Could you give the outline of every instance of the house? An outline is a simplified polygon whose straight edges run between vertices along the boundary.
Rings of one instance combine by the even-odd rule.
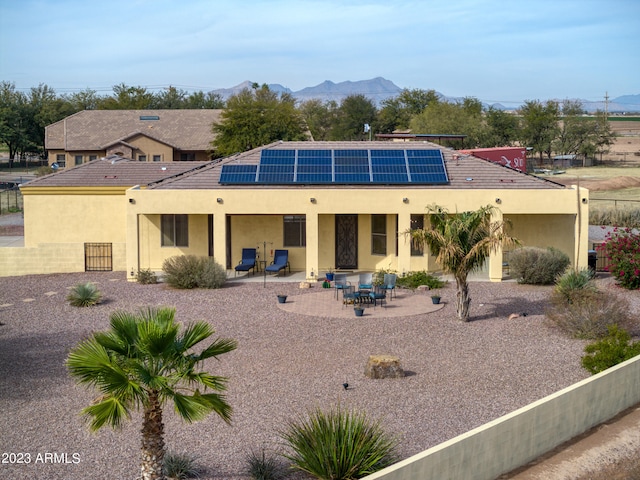
[[[212,123],[219,121],[222,110],[204,109],[181,109],[179,110],[87,110],[76,113],[45,128],[45,148],[47,152],[49,166],[54,165],[61,168],[67,168],[112,155],[117,155],[145,162],[206,161],[211,159]]]
[[[38,273],[57,271],[82,271],[100,267],[85,261],[88,249],[110,249],[112,269],[125,270],[130,280],[142,269],[161,270],[164,259],[181,254],[212,256],[229,270],[240,261],[243,247],[257,248],[261,268],[272,262],[274,249],[288,249],[291,271],[303,272],[311,280],[331,269],[371,271],[385,268],[401,272],[440,269],[429,252],[415,247],[403,233],[426,225],[426,206],[436,203],[454,212],[472,210],[485,205],[495,206],[495,220],[509,220],[512,234],[528,246],[554,247],[568,254],[574,263],[586,268],[588,247],[588,192],[585,188],[569,187],[427,142],[278,142],[214,162],[153,165],[125,159],[102,160],[38,179],[23,185],[25,212],[25,248],[31,248],[30,258],[37,258]],[[491,255],[485,270],[491,281],[502,281],[503,251]],[[48,267],[62,258],[73,258],[72,267]],[[57,254],[37,255],[38,246]]]

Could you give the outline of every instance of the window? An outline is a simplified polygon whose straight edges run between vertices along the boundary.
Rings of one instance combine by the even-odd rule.
[[[188,247],[188,215],[184,214],[179,214],[175,215],[161,215],[161,245],[165,246]]]
[[[162,160],[162,156],[160,155],[153,155],[152,160],[153,158],[153,162],[161,162]]]
[[[93,161],[97,159],[97,155],[89,155],[89,161]]]
[[[283,245],[286,247],[302,247],[306,246],[306,217],[302,215],[284,215],[284,238]]]
[[[410,221],[410,228],[413,232],[415,230],[420,230],[424,229],[424,214],[412,214]],[[422,256],[424,253],[424,249],[422,245],[416,246],[412,240],[411,247],[411,256]]]
[[[180,161],[195,161],[195,153],[181,153],[180,156]]]
[[[56,157],[56,162],[60,168],[64,168],[66,165],[66,158],[65,154],[57,154]]]
[[[372,254],[379,255],[386,255],[387,251],[386,219],[386,215],[371,215],[372,241]]]
[[[147,160],[147,155],[138,155],[138,161],[142,162],[146,162]]]
[[[83,156],[81,155],[74,155],[75,165],[81,165],[83,162]]]

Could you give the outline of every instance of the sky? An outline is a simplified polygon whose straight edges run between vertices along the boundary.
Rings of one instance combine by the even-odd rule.
[[[150,92],[173,86],[190,92],[232,87],[245,81],[282,85],[295,91],[330,80],[336,83],[384,77],[402,88],[434,90],[451,97],[474,97],[489,103],[518,104],[527,100],[576,99],[595,101],[640,93],[640,0],[425,0],[421,1],[367,0],[99,0],[0,0],[0,80],[14,83],[16,88],[25,91],[43,82],[60,94],[92,89],[103,95],[111,94],[113,85],[145,86]]]

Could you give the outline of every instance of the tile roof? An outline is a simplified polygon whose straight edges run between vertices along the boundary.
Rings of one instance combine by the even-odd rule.
[[[151,183],[209,165],[212,162],[140,162],[114,155],[106,158],[96,160],[35,179],[22,185],[26,188],[37,187],[131,187],[137,185],[144,186]]]
[[[213,135],[211,128],[213,121],[219,121],[222,110],[214,109],[181,109],[177,110],[84,110],[46,127],[45,136],[45,149],[50,150],[81,151],[92,150],[101,150],[120,141],[126,141],[137,135],[145,135],[180,150],[191,151],[204,151],[209,150]],[[141,120],[141,117],[158,117],[158,120]]]
[[[439,149],[443,152],[449,183],[445,185],[421,185],[405,184],[391,188],[416,189],[563,189],[568,187],[549,180],[530,175],[471,155],[460,155],[457,151],[428,142],[366,142],[278,142],[226,158],[219,162],[213,162],[208,166],[157,183],[149,188],[166,189],[283,189],[292,188],[292,185],[220,185],[218,182],[223,164],[259,164],[262,149],[413,149]],[[313,185],[309,188],[346,188],[375,189],[386,188],[379,185]],[[296,184],[293,188],[305,188]]]

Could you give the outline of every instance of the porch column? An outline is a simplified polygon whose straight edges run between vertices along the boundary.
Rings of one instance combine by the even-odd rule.
[[[410,230],[411,224],[411,214],[409,210],[402,209],[397,216],[398,220],[397,230],[398,232],[398,274],[409,273],[411,270],[411,240],[409,236],[405,236],[404,232]]]
[[[220,211],[213,214],[213,254],[216,262],[226,268],[227,261],[226,258],[226,215]]]
[[[489,257],[489,278],[491,282],[502,282],[502,275],[503,251],[501,245],[495,250],[497,251],[491,253]],[[491,222],[503,222],[503,216],[502,212],[498,209],[494,209],[491,216]]]
[[[319,216],[316,212],[306,214],[306,264],[305,268],[306,274],[306,279],[309,281],[316,281],[319,274]],[[313,271],[313,277],[310,275]]]

